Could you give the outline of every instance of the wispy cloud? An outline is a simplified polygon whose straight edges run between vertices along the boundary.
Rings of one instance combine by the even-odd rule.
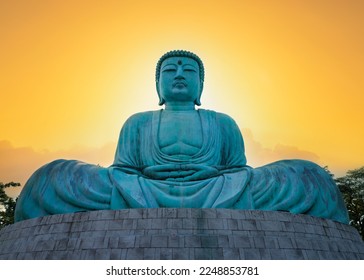
[[[250,129],[243,129],[242,131],[244,138],[245,142],[246,154],[248,162],[252,167],[257,167],[276,161],[286,159],[302,159],[312,161],[318,163],[320,157],[316,154],[312,152],[299,149],[298,147],[278,144],[272,149],[263,147],[261,143],[254,139],[254,135]]]

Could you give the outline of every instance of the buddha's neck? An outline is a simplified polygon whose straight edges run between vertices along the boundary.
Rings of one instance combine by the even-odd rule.
[[[184,102],[182,103],[166,103],[165,106],[165,110],[168,111],[194,111],[195,109],[195,105],[192,101],[192,103],[188,103]]]

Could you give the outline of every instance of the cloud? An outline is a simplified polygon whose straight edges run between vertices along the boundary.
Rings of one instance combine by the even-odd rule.
[[[67,159],[77,159],[88,163],[97,164],[104,166],[109,166],[113,161],[116,145],[115,141],[108,143],[98,148],[76,146],[68,150],[52,151],[45,150],[41,151],[36,151],[30,147],[14,147],[9,141],[3,140],[0,143],[0,182],[6,183],[11,181],[18,182],[23,186],[29,177],[40,167],[47,163],[60,158]],[[9,189],[9,195],[16,195],[20,192],[21,188],[17,188],[15,189]]]
[[[312,161],[317,163],[319,161],[320,157],[314,153],[309,151],[302,150],[297,147],[278,144],[272,149],[266,148],[259,142],[255,140],[251,130],[247,129],[243,129],[242,131],[244,138],[247,158],[249,166],[256,167],[260,166],[276,161],[286,159],[302,159]]]

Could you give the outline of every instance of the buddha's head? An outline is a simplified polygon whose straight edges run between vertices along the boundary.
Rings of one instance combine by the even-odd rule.
[[[200,58],[192,52],[180,50],[176,50],[165,53],[159,60],[156,69],[156,86],[159,98],[159,105],[163,105],[167,102],[188,102],[188,103],[192,102],[196,105],[201,105],[200,98],[203,90],[204,74],[204,67]]]

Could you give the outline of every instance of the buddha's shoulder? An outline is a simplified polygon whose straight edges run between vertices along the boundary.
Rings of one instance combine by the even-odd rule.
[[[236,123],[234,119],[230,116],[224,113],[219,112],[211,110],[207,110],[201,109],[205,114],[209,114],[215,116],[216,120],[221,124],[230,125],[235,125]]]
[[[134,114],[129,117],[125,123],[126,124],[130,124],[135,125],[135,124],[148,122],[152,120],[153,116],[157,111],[147,111],[145,112],[139,112]]]

